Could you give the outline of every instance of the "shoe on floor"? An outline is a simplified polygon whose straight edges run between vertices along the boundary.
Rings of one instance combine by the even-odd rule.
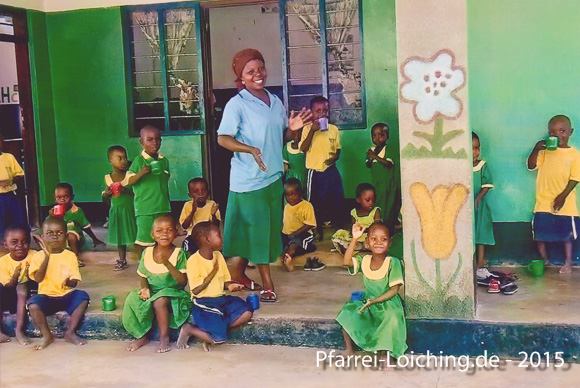
[[[511,285],[501,289],[502,293],[506,295],[511,295],[515,294],[518,290],[518,286],[514,284]]]
[[[478,280],[481,279],[485,279],[490,277],[493,278],[498,278],[498,276],[489,271],[487,268],[483,267],[476,270],[476,276]]]
[[[500,282],[494,279],[491,279],[489,283],[488,292],[489,293],[499,293],[500,291]]]
[[[316,257],[312,259],[312,262],[311,271],[318,271],[322,270],[327,267],[326,266],[324,263],[320,262],[318,258],[316,258]]]
[[[481,279],[477,278],[476,281],[478,285],[482,286],[489,287],[490,281],[494,278],[492,277],[486,277],[488,278]]]
[[[312,271],[313,259],[310,257],[308,257],[304,266],[304,271]]]

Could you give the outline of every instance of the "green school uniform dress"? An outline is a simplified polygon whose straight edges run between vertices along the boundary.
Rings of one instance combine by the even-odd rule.
[[[303,190],[306,190],[306,178],[307,170],[305,166],[305,154],[299,149],[295,149],[291,147],[292,142],[288,142],[283,149],[283,160],[285,164],[288,164],[288,169],[286,173],[285,179],[288,180],[290,178],[297,178],[301,182]]]
[[[482,199],[478,207],[475,211],[474,218],[475,229],[474,242],[476,244],[489,245],[495,245],[495,240],[493,232],[493,224],[491,210],[488,203],[489,192]],[[481,160],[473,169],[473,192],[475,197],[484,188],[494,188],[490,171],[485,161]]]
[[[383,220],[390,229],[396,225],[400,207],[400,196],[394,167],[388,168],[375,160],[371,160],[370,164],[372,183],[375,189],[375,205],[380,208]],[[390,158],[386,157],[386,146],[379,151],[378,156],[388,161],[393,162]],[[377,146],[372,149],[376,152]]]
[[[353,259],[352,275],[362,272],[365,291],[363,300],[350,301],[345,305],[336,318],[339,325],[345,330],[356,345],[366,351],[390,351],[392,356],[396,358],[402,356],[407,348],[406,340],[407,334],[405,317],[401,298],[398,294],[383,302],[373,304],[360,315],[358,311],[364,304],[366,300],[376,298],[385,293],[390,287],[404,283],[402,266],[398,258],[387,256],[382,266],[374,271],[370,269],[371,255],[355,255]]]
[[[123,186],[123,190],[120,195],[111,197],[111,204],[109,214],[108,239],[108,244],[116,246],[131,245],[135,242],[137,230],[134,207],[134,195],[132,187],[128,186],[128,178],[126,177],[121,183]],[[105,186],[110,187],[114,182],[110,173],[104,176]]]
[[[139,289],[132,290],[126,298],[122,315],[122,323],[127,331],[136,338],[141,338],[151,329],[154,316],[153,302],[162,297],[169,298],[171,308],[169,318],[169,326],[176,330],[189,319],[191,303],[189,293],[184,290],[185,286],[178,283],[163,264],[156,263],[153,258],[153,247],[149,247],[144,250],[139,263],[137,273],[148,280],[151,292],[151,297],[143,302],[139,296]],[[179,272],[186,273],[187,253],[179,248],[175,248],[169,260]]]
[[[331,238],[332,243],[339,252],[341,247],[347,249],[352,239],[351,231],[340,229],[335,232]],[[352,209],[350,214],[353,219],[362,226],[366,229],[372,225],[375,221],[375,213],[381,209],[378,207],[376,207],[371,210],[369,214],[365,216],[358,216],[356,209]],[[364,233],[359,239],[357,245],[355,249],[359,250],[361,249],[366,248],[365,243],[367,237],[367,233]]]

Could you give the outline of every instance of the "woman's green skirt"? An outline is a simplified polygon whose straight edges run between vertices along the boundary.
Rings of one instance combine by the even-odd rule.
[[[229,192],[224,229],[224,239],[223,254],[229,257],[240,256],[256,264],[268,264],[276,261],[282,252],[282,245],[281,236],[283,211],[282,204],[283,187],[280,179],[264,188],[254,191],[242,193]]]

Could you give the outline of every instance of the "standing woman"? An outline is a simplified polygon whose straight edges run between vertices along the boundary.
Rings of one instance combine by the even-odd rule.
[[[247,289],[254,290],[262,288],[246,276],[245,271],[249,260],[256,264],[262,278],[263,288],[260,292],[260,299],[264,302],[275,302],[277,298],[271,276],[269,264],[276,261],[282,251],[281,233],[282,225],[282,198],[283,188],[281,178],[283,171],[283,162],[282,153],[285,127],[291,130],[298,130],[311,120],[311,112],[304,109],[297,114],[292,112],[288,120],[282,101],[265,89],[267,74],[264,58],[258,50],[246,49],[237,53],[233,58],[232,67],[235,74],[239,93],[226,104],[223,116],[218,132],[218,142],[221,146],[235,153],[231,161],[230,189],[226,214],[223,251],[226,256],[233,257],[231,270],[232,280],[243,284]]]

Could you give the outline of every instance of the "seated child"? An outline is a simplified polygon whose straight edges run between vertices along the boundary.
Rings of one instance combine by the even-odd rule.
[[[385,123],[377,123],[372,126],[371,131],[372,142],[376,145],[367,150],[367,154],[366,166],[371,169],[372,183],[375,189],[375,194],[376,198],[375,205],[381,209],[384,222],[392,233],[398,223],[398,218],[400,206],[400,191],[395,173],[394,162],[386,154],[386,146],[389,139],[389,126]]]
[[[0,325],[1,323],[1,312],[8,311],[13,314],[16,313],[16,324],[15,335],[18,342],[23,345],[27,345],[31,342],[25,333],[25,327],[27,320],[26,301],[29,296],[29,287],[31,282],[28,277],[28,270],[32,256],[37,252],[30,249],[30,233],[27,227],[23,226],[11,226],[6,229],[4,236],[4,246],[10,252],[0,258]],[[10,341],[9,337],[0,331],[0,343]]]
[[[289,272],[295,271],[291,261],[295,256],[315,251],[314,237],[312,231],[316,226],[316,221],[312,205],[307,201],[302,199],[302,187],[300,181],[296,178],[288,178],[284,185],[284,194],[287,202],[284,208],[282,238],[284,249],[282,256],[283,263]],[[324,264],[315,259],[315,263],[311,258],[305,266],[305,271],[308,267],[312,270],[318,271],[325,268]]]
[[[285,181],[291,178],[295,178],[299,180],[303,188],[306,187],[306,177],[305,156],[299,147],[300,140],[302,133],[302,129],[295,131],[290,131],[291,140],[285,146],[282,153],[285,171]]]
[[[122,317],[123,326],[136,339],[127,347],[127,351],[135,351],[149,342],[147,334],[151,330],[154,316],[158,321],[160,343],[156,352],[161,353],[170,351],[169,334],[169,328],[177,329],[186,322],[189,317],[190,302],[189,295],[184,289],[187,282],[186,269],[187,255],[185,251],[172,245],[177,235],[177,226],[174,219],[168,214],[157,218],[154,222],[151,233],[156,244],[152,247],[147,247],[143,252],[138,266],[137,273],[141,278],[141,285],[139,289],[135,289],[129,293],[125,301]]]
[[[359,347],[365,351],[371,352],[378,351],[383,353],[381,359],[384,363],[389,355],[397,358],[403,355],[407,348],[406,341],[406,328],[405,317],[401,299],[398,293],[399,289],[403,284],[403,272],[400,259],[386,255],[390,245],[390,235],[387,227],[380,222],[376,222],[367,229],[367,243],[371,251],[370,255],[355,255],[355,246],[358,239],[363,236],[365,228],[359,224],[353,225],[352,232],[353,238],[344,256],[344,265],[353,266],[351,274],[362,273],[365,290],[363,299],[348,302],[335,319],[342,328],[347,355],[353,355],[353,341]]]
[[[5,229],[10,225],[24,224],[25,220],[22,206],[16,194],[17,186],[23,179],[24,175],[24,171],[13,155],[3,151],[3,144],[4,138],[0,134],[0,236],[4,236]]]
[[[357,186],[356,191],[356,196],[357,208],[351,210],[351,220],[353,225],[357,223],[363,226],[365,229],[369,227],[376,221],[381,221],[381,209],[375,206],[375,190],[373,186],[367,183],[362,183]],[[338,229],[334,234],[331,239],[335,248],[341,253],[343,254],[350,244],[352,237],[349,231],[341,229]],[[356,251],[369,248],[365,244],[366,238],[366,234],[363,234],[359,239],[355,247]]]
[[[156,245],[150,233],[155,219],[171,212],[169,194],[169,184],[170,172],[168,159],[159,152],[161,145],[161,138],[160,131],[155,127],[148,125],[140,129],[140,141],[143,151],[134,160],[127,174],[129,185],[133,185],[134,195],[134,205],[137,227],[137,235],[135,243],[140,253],[144,247]]]
[[[30,298],[27,302],[27,307],[34,326],[40,330],[42,336],[41,342],[33,348],[39,350],[46,348],[54,339],[47,322],[46,317],[60,311],[65,311],[69,314],[69,318],[64,336],[65,341],[78,345],[83,345],[87,343],[75,333],[81,324],[90,299],[88,294],[84,291],[74,289],[81,280],[77,258],[74,253],[66,249],[67,227],[64,220],[60,218],[50,217],[44,221],[42,228],[42,238],[34,237],[42,250],[32,256],[29,271],[29,277],[39,283],[38,294]]]
[[[550,265],[546,249],[545,242],[558,242],[563,243],[565,250],[565,263],[560,269],[560,273],[572,273],[573,247],[573,241],[577,239],[577,232],[580,228],[580,220],[577,206],[576,191],[576,186],[580,179],[580,154],[576,148],[570,146],[568,142],[573,130],[570,119],[564,115],[556,115],[549,120],[548,127],[548,135],[557,137],[559,141],[558,148],[552,151],[546,149],[546,144],[545,140],[538,141],[527,159],[528,169],[538,171],[536,179],[536,196],[533,223],[532,222],[534,240],[537,241],[538,250],[546,265]]]
[[[201,222],[195,226],[192,233],[199,247],[198,251],[187,260],[187,275],[193,303],[192,313],[196,327],[187,322],[181,329],[177,344],[178,348],[184,349],[189,347],[188,342],[190,337],[194,336],[204,342],[204,350],[209,351],[212,345],[224,343],[227,339],[227,331],[245,324],[250,320],[253,314],[253,310],[243,299],[225,294],[225,287],[231,292],[242,290],[243,285],[231,281],[231,277],[222,253],[223,240],[218,226],[210,222]]]
[[[183,243],[182,247],[191,255],[197,252],[198,248],[191,234],[194,226],[199,222],[210,221],[219,226],[221,221],[221,217],[218,204],[209,199],[209,185],[206,179],[200,177],[189,180],[188,189],[190,199],[192,200],[185,203],[182,210],[179,221],[183,229],[187,231],[187,236]]]
[[[338,128],[332,124],[328,124],[329,110],[329,102],[324,96],[316,96],[310,102],[313,118],[312,123],[304,126],[301,138],[300,148],[305,154],[305,165],[308,170],[307,177],[308,184],[307,191],[307,198],[312,204],[314,208],[317,222],[317,239],[321,240],[325,221],[330,221],[336,225],[340,224],[344,198],[342,180],[336,164],[340,156],[341,148]]]
[[[109,162],[113,168],[113,171],[104,177],[106,187],[102,194],[104,200],[110,201],[109,217],[108,222],[108,243],[117,246],[119,257],[113,269],[115,271],[119,271],[127,268],[128,266],[126,258],[127,246],[134,244],[136,238],[137,228],[135,219],[134,204],[134,195],[132,187],[128,186],[127,170],[128,168],[127,153],[125,148],[121,146],[111,146],[108,150],[108,158]],[[116,183],[121,185],[121,192],[116,194],[112,191],[112,186]]]
[[[83,232],[87,233],[93,241],[93,246],[104,245],[104,242],[98,239],[92,230],[91,225],[85,216],[84,211],[73,202],[74,196],[73,187],[68,183],[60,182],[55,189],[55,199],[56,205],[62,205],[65,209],[64,220],[67,226],[67,233],[66,238],[68,246],[77,257],[79,267],[84,267],[85,265],[83,261],[79,256],[81,248],[84,244],[84,236]],[[54,216],[54,206],[50,211],[50,217]]]

